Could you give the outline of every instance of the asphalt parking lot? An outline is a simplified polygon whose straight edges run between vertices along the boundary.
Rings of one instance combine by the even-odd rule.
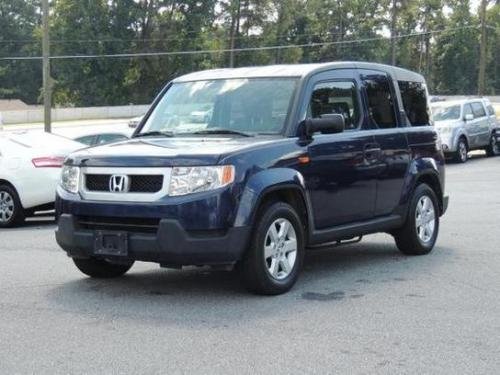
[[[383,234],[365,237],[362,243],[308,254],[305,269],[296,287],[288,294],[276,297],[262,297],[246,294],[234,273],[195,268],[182,271],[161,269],[153,264],[137,264],[124,278],[112,280],[92,280],[81,275],[56,244],[53,233],[55,226],[50,219],[34,219],[24,228],[0,231],[0,374],[27,373],[190,373],[284,373],[365,373],[425,373],[492,374],[500,371],[500,158],[485,158],[480,154],[464,165],[450,165],[447,170],[447,191],[450,196],[450,207],[443,219],[437,247],[429,256],[407,258],[398,252],[391,237]]]

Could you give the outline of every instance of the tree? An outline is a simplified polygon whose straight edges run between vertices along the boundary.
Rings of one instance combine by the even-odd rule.
[[[40,15],[38,4],[35,0],[11,0],[0,2],[0,56],[27,56],[41,53],[41,47],[40,40],[36,34],[36,28],[40,21]],[[37,103],[40,92],[41,82],[41,68],[36,61],[28,61],[12,60],[14,61],[0,62],[0,98],[17,98],[31,104]]]
[[[470,13],[470,4],[468,0],[452,0],[448,4],[453,10],[451,15],[444,25],[451,30],[441,33],[436,39],[436,44],[435,48],[436,52],[435,65],[435,87],[437,92],[441,94],[453,94],[470,95],[476,93],[477,81],[477,68],[479,40],[478,37],[478,19]]]

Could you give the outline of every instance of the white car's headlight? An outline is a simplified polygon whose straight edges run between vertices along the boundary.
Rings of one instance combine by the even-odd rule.
[[[169,196],[177,196],[217,189],[228,185],[234,181],[234,166],[228,165],[224,166],[185,167],[173,167],[171,177],[169,191]]]
[[[79,167],[66,165],[62,167],[61,178],[61,187],[69,192],[73,193],[77,193],[79,185],[80,171]]]

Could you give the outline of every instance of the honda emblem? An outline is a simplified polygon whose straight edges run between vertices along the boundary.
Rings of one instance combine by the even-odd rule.
[[[109,184],[109,188],[110,192],[121,193],[127,192],[129,188],[129,177],[126,175],[112,175],[110,178]]]

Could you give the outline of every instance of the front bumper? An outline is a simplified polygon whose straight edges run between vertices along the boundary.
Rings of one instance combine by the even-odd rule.
[[[206,231],[186,232],[177,220],[169,219],[161,219],[156,233],[146,233],[126,232],[128,245],[128,252],[126,256],[106,257],[117,260],[124,261],[132,260],[154,262],[167,266],[222,264],[233,263],[241,259],[247,243],[249,234],[249,227],[232,227],[225,231]],[[61,214],[58,220],[58,227],[56,231],[56,239],[58,243],[67,253],[70,257],[85,258],[96,256],[94,248],[96,231],[80,227],[77,218],[70,214]]]

